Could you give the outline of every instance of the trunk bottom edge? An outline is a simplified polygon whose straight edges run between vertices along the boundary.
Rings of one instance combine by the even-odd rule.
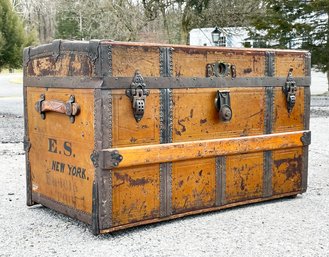
[[[56,201],[50,198],[39,193],[32,192],[32,201],[36,204],[40,204],[46,207],[66,215],[70,217],[81,221],[90,225],[92,224],[92,218],[91,214],[75,209],[64,204]]]
[[[134,227],[151,224],[181,218],[187,216],[195,215],[205,213],[212,212],[239,206],[252,204],[262,202],[273,200],[275,199],[289,197],[304,193],[304,190],[300,191],[298,191],[285,193],[281,194],[273,195],[269,197],[265,197],[253,199],[243,200],[243,201],[226,204],[221,206],[211,207],[179,213],[171,215],[166,217],[160,218],[156,218],[148,220],[132,223],[116,226],[111,228],[105,229],[100,230],[100,234],[104,234],[113,232]]]

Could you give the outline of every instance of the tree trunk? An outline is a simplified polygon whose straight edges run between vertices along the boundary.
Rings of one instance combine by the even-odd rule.
[[[326,71],[327,77],[328,91],[327,89],[329,95],[329,71],[328,70]]]
[[[327,35],[326,40],[327,40],[326,44],[327,52],[329,48],[329,11],[328,7],[326,11],[327,17]],[[329,95],[329,63],[327,63],[326,68],[327,75],[328,91],[327,89]]]
[[[163,23],[167,39],[168,44],[169,43],[172,43],[172,41],[170,37],[170,33],[169,28],[168,21],[166,17],[166,13],[165,6],[161,6],[161,12],[163,20]]]
[[[183,44],[188,44],[188,31],[190,23],[191,17],[189,10],[189,6],[186,5],[184,9],[182,18],[181,23],[181,27],[180,31],[181,31],[180,39],[180,43]]]

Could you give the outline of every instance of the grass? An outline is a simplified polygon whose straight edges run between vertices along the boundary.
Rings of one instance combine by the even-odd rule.
[[[3,69],[0,74],[1,77],[1,75],[16,74],[21,74],[21,76],[17,77],[16,75],[12,80],[11,78],[10,83],[17,84],[22,84],[23,82],[23,78],[22,73],[23,73],[22,69],[15,69],[11,71],[13,72],[9,72],[9,69]]]
[[[5,74],[10,74],[9,69],[2,69],[0,73],[0,75]],[[11,73],[22,73],[22,69],[13,69]]]

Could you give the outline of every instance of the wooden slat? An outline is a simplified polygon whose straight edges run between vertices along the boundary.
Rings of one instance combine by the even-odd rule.
[[[123,156],[123,160],[119,164],[119,168],[156,163],[162,163],[174,161],[178,161],[192,159],[205,158],[223,155],[230,155],[251,152],[258,152],[268,150],[282,149],[303,146],[301,138],[306,131],[298,131],[295,132],[272,134],[257,136],[250,136],[246,137],[206,140],[180,143],[162,144],[143,146],[128,147],[107,149],[103,149],[103,163],[101,163],[104,169],[109,169],[113,168],[111,161],[111,154],[113,151],[117,151]]]

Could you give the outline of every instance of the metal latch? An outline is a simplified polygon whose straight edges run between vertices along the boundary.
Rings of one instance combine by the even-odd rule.
[[[292,76],[293,68],[290,68],[285,85],[282,88],[283,92],[285,93],[287,105],[288,113],[290,113],[295,105],[296,101],[296,94],[297,88],[296,83]]]
[[[230,92],[228,91],[219,91],[218,89],[217,94],[215,100],[215,106],[218,112],[221,119],[221,120],[226,121],[226,122],[231,120],[232,118],[232,112],[230,100]]]
[[[146,85],[142,76],[139,70],[136,70],[135,73],[134,77],[129,89],[126,90],[126,94],[130,99],[132,103],[133,113],[134,116],[136,121],[139,122],[142,118],[144,114],[145,110],[146,98],[149,94],[149,90],[146,89]]]

